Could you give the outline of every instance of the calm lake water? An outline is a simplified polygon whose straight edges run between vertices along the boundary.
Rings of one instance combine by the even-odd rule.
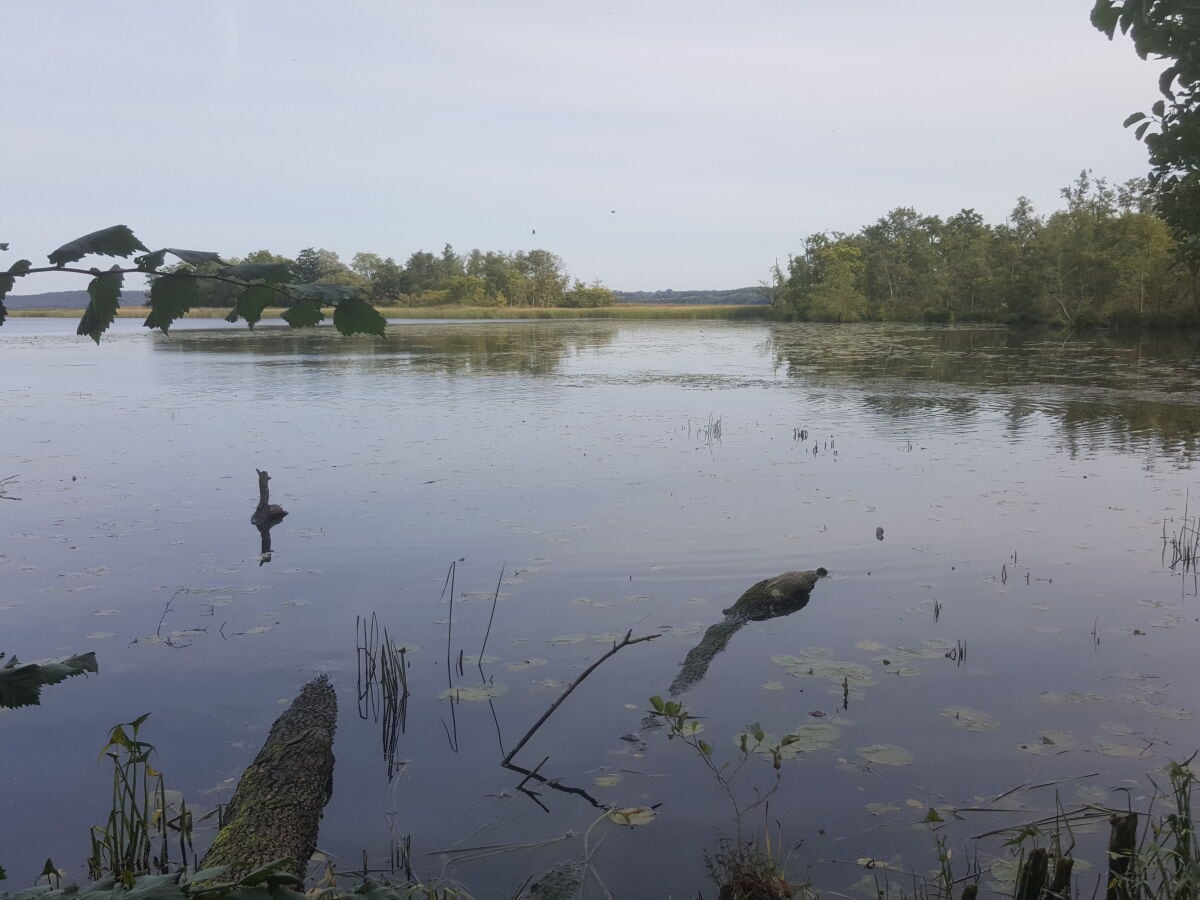
[[[1088,338],[920,327],[608,322],[392,324],[385,340],[189,321],[165,337],[121,320],[100,347],[73,335],[74,321],[11,319],[0,330],[0,378],[5,387],[1,474],[11,501],[0,501],[0,650],[31,660],[96,650],[101,674],[45,688],[42,705],[0,713],[0,862],[17,888],[31,883],[47,856],[80,877],[91,824],[105,820],[111,774],[97,756],[111,726],[150,712],[144,730],[169,784],[203,812],[225,799],[282,708],[314,673],[329,673],[341,702],[334,787],[319,845],[339,867],[386,866],[394,842],[409,834],[418,873],[455,876],[480,897],[510,897],[527,874],[584,853],[584,836],[602,813],[584,797],[543,787],[530,799],[498,762],[564,688],[626,631],[664,636],[623,650],[593,673],[539,731],[515,761],[589,793],[598,805],[657,806],[657,820],[636,829],[599,822],[586,839],[596,871],[616,896],[693,897],[706,886],[702,851],[737,829],[729,800],[694,752],[658,731],[639,732],[650,695],[665,694],[685,654],[750,584],[788,569],[829,568],[803,611],[744,627],[681,700],[700,717],[717,761],[736,761],[735,735],[753,721],[775,736],[819,724],[805,750],[783,763],[778,792],[742,824],[747,833],[782,835],[796,877],[843,889],[864,877],[855,860],[872,855],[924,871],[934,864],[934,838],[920,822],[936,807],[948,845],[964,856],[967,838],[1082,803],[1143,804],[1165,760],[1187,758],[1200,742],[1192,710],[1199,688],[1197,582],[1163,565],[1163,536],[1180,528],[1200,446],[1200,366],[1197,340]],[[356,619],[373,615],[407,651],[410,700],[390,779],[381,723],[358,715]],[[257,500],[256,467],[271,472],[272,499],[291,513],[273,532],[274,558],[260,565],[258,532],[248,522]],[[752,758],[732,784],[743,804],[774,783],[770,761]],[[1079,834],[1078,855],[1098,861],[1105,834]],[[441,700],[450,683],[495,695],[487,700]],[[1006,857],[996,838],[979,845],[983,867]],[[500,573],[504,575],[482,665],[469,661],[481,652]],[[442,584],[456,560],[453,618]],[[466,850],[521,843],[494,856]]]

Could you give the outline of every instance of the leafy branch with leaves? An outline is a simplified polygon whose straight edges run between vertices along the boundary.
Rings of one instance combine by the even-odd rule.
[[[325,307],[333,307],[333,324],[341,333],[382,335],[387,321],[368,301],[360,288],[337,284],[297,284],[290,266],[284,263],[225,263],[216,252],[166,248],[150,251],[126,225],[114,225],[74,239],[48,254],[49,266],[34,267],[30,260],[21,258],[0,274],[0,326],[8,315],[2,300],[14,289],[17,279],[52,272],[65,272],[92,276],[87,288],[89,300],[76,332],[97,342],[116,317],[126,275],[139,275],[150,279],[149,312],[143,325],[168,333],[172,324],[199,304],[201,281],[221,282],[241,288],[226,321],[244,320],[252,329],[268,306],[284,307],[282,318],[293,327],[313,327],[326,318]],[[132,258],[133,266],[114,265],[109,268],[71,266],[90,256]],[[165,268],[168,254],[185,265]],[[200,273],[195,267],[221,266],[213,273]],[[0,243],[0,251],[7,251],[8,244]]]

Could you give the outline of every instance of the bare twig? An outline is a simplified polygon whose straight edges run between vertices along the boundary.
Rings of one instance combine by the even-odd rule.
[[[480,650],[480,664],[482,664],[482,659],[485,654],[486,646],[492,626],[505,569],[507,564],[505,562],[502,567],[495,591],[488,623]]]
[[[625,647],[659,638],[661,634],[652,634],[633,638],[631,629],[625,635],[620,642],[614,643],[613,647],[582,672],[551,705],[501,761],[501,766],[508,767],[515,756],[554,712],[583,681],[590,674],[603,663]]]

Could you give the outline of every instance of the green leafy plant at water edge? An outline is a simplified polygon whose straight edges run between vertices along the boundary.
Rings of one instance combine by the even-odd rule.
[[[235,883],[223,883],[218,880],[226,870],[224,866],[205,869],[188,876],[181,873],[142,875],[125,884],[110,874],[82,888],[73,884],[52,888],[44,886],[6,893],[0,890],[0,900],[121,900],[126,897],[130,900],[242,900],[312,900],[313,895],[304,893],[303,882],[286,870],[287,860],[279,860],[261,868]],[[469,900],[469,895],[455,889],[408,884],[395,885],[368,879],[348,890],[330,888],[319,892],[320,900]]]
[[[151,765],[150,758],[156,752],[154,746],[138,737],[148,713],[130,722],[114,726],[101,753],[113,762],[113,781],[111,807],[106,825],[91,828],[91,854],[87,863],[93,879],[109,874],[125,885],[132,885],[136,876],[152,872],[165,873],[169,866],[169,848],[171,832],[178,833],[182,865],[187,866],[187,854],[191,849],[191,814],[182,800],[176,809],[169,804],[162,774]]]
[[[88,673],[98,673],[98,666],[94,652],[89,652],[56,660],[50,660],[21,664],[15,655],[4,662],[5,653],[0,651],[0,708],[14,708],[40,704],[41,686],[56,684],[72,676]]]
[[[780,784],[784,748],[801,739],[790,733],[774,743],[767,743],[767,735],[758,723],[753,723],[736,736],[739,757],[736,763],[718,763],[714,758],[714,748],[699,736],[703,726],[680,702],[664,700],[660,695],[650,697],[651,715],[668,725],[668,740],[678,739],[694,750],[725,793],[733,808],[736,836],[722,841],[717,850],[704,856],[710,877],[717,883],[721,900],[736,900],[740,898],[780,898],[792,896],[792,891],[783,874],[783,865],[772,856],[769,835],[762,846],[743,836],[743,818],[750,811],[765,806]],[[764,792],[756,792],[754,799],[747,803],[739,802],[732,783],[755,752],[764,752],[770,757],[775,776],[772,786]]]
[[[16,279],[49,272],[67,272],[93,276],[87,287],[89,301],[76,332],[97,342],[116,317],[126,274],[150,278],[149,313],[143,325],[168,332],[172,323],[200,304],[200,282],[221,282],[241,289],[227,318],[231,323],[243,318],[252,329],[268,305],[286,307],[281,317],[294,327],[314,326],[326,318],[322,307],[334,307],[333,323],[341,334],[383,334],[386,321],[358,288],[339,284],[292,284],[293,273],[287,263],[256,263],[226,264],[216,252],[167,248],[151,251],[124,225],[114,225],[74,239],[47,255],[51,266],[33,267],[30,260],[20,259],[0,275],[0,326],[8,315],[2,300],[16,285]],[[112,266],[106,270],[69,266],[89,256],[128,258],[139,251],[131,267]],[[180,261],[183,267],[164,268],[168,253]],[[196,267],[215,267],[215,273],[201,273]]]

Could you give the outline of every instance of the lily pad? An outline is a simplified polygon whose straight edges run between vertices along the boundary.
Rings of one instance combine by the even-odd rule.
[[[548,660],[541,658],[530,658],[519,662],[510,663],[506,665],[506,669],[510,671],[522,671],[528,669],[542,666],[547,664]]]
[[[1071,703],[1105,703],[1110,702],[1108,697],[1102,694],[1090,692],[1071,691],[1067,692],[1049,691],[1041,691],[1038,696],[1044,702],[1056,705]]]
[[[607,632],[591,636],[591,640],[595,643],[606,644],[612,644],[620,642],[624,637],[624,632]]]
[[[1071,732],[1063,730],[1047,730],[1039,733],[1037,740],[1019,743],[1017,749],[1027,753],[1042,756],[1050,756],[1068,750],[1074,749],[1077,745],[1077,740]]]
[[[576,633],[562,634],[551,637],[547,639],[550,644],[557,646],[563,646],[581,643],[588,638],[588,634]]]
[[[466,665],[485,665],[494,664],[500,662],[502,658],[491,655],[485,655],[481,656],[476,654],[470,654],[463,657],[463,663]]]
[[[783,739],[791,741],[782,749],[787,753],[811,752],[828,748],[840,738],[841,734],[840,729],[828,723],[807,723],[799,726]]]
[[[768,691],[779,691],[783,690],[784,686],[781,682],[771,680],[763,683],[762,688]]]
[[[593,784],[599,787],[615,787],[621,782],[622,776],[617,773],[599,776],[593,779]]]
[[[1102,755],[1123,758],[1134,758],[1142,756],[1146,751],[1146,745],[1135,745],[1109,739],[1101,739],[1097,741],[1096,750]]]
[[[506,693],[508,687],[503,684],[490,683],[471,686],[460,686],[446,689],[438,695],[438,699],[452,698],[460,701],[479,702],[488,700]]]
[[[979,732],[994,730],[999,727],[999,720],[991,714],[984,711],[963,706],[944,708],[940,713],[942,717],[949,719],[958,727],[968,731]]]
[[[878,764],[897,767],[911,765],[914,759],[910,751],[897,745],[887,744],[876,744],[856,749],[857,754],[868,761]]]
[[[651,823],[656,817],[656,811],[648,807],[641,806],[637,807],[622,807],[609,810],[607,814],[608,818],[616,824],[630,826],[643,826]]]

